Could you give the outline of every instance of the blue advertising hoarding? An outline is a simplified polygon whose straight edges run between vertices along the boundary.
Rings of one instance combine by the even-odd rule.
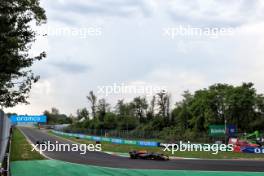
[[[25,122],[31,122],[46,123],[47,121],[47,116],[43,115],[12,115],[11,114],[10,119],[12,123]]]
[[[159,146],[158,142],[148,141],[138,141],[138,145],[141,146],[146,146],[155,147]]]
[[[245,147],[241,148],[241,151],[244,153],[251,153],[260,154],[264,154],[264,147]]]
[[[90,136],[81,134],[67,133],[54,130],[52,130],[53,133],[67,136],[71,136],[78,137],[90,140],[97,141],[101,141],[110,142],[116,144],[126,144],[142,146],[153,147],[157,147],[161,144],[159,142],[149,141],[142,141],[130,140],[126,140],[118,138],[98,137],[100,136]]]
[[[227,133],[229,137],[234,137],[236,134],[237,128],[236,130],[236,125],[230,124],[227,126]]]

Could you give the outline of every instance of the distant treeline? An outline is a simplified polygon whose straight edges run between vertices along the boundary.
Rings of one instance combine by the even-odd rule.
[[[226,84],[216,84],[204,89],[195,91],[193,94],[188,91],[183,92],[183,99],[173,105],[170,97],[168,93],[163,91],[157,94],[148,102],[145,97],[135,97],[130,103],[120,99],[112,110],[105,99],[98,99],[95,94],[91,91],[87,97],[90,104],[90,111],[86,108],[78,109],[76,119],[69,128],[73,130],[98,129],[110,130],[159,131],[168,138],[168,135],[195,138],[196,135],[206,134],[210,124],[224,124],[226,119],[228,124],[235,124],[240,132],[251,132],[257,130],[264,131],[264,96],[257,93],[252,83],[244,83],[239,86],[234,86]]]
[[[58,109],[56,108],[52,108],[51,111],[45,110],[43,114],[47,116],[47,124],[51,125],[58,124],[69,124],[73,123],[73,119],[72,117],[68,117],[68,116],[64,114],[60,114]]]

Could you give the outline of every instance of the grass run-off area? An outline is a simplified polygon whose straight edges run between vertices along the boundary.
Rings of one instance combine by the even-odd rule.
[[[153,170],[127,169],[111,168],[77,164],[60,161],[54,160],[39,160],[37,161],[20,161],[12,162],[11,165],[12,172],[12,176],[71,176],[263,176],[263,173],[257,172],[232,172],[210,171],[199,171],[177,170]]]
[[[40,160],[45,159],[44,157],[37,152],[35,151],[31,151],[32,149],[32,147],[28,142],[25,137],[21,132],[21,131],[16,128],[14,128],[13,131],[11,147],[11,161],[29,160]]]
[[[107,142],[101,142],[103,151],[113,152],[122,153],[128,153],[129,151],[136,150],[145,150],[149,152],[156,152],[165,154],[169,156],[178,157],[192,158],[213,159],[245,159],[260,160],[264,160],[264,154],[257,154],[245,153],[225,152],[220,152],[217,154],[212,154],[212,152],[207,152],[195,151],[189,152],[191,151],[183,151],[185,152],[178,151],[173,154],[169,152],[168,151],[164,152],[161,147],[143,147],[134,145],[120,144],[115,144]],[[78,139],[74,137],[64,136],[63,136],[49,132],[49,135],[53,135],[62,137],[70,140],[77,143],[88,144],[95,144],[95,141],[91,141],[84,139]]]

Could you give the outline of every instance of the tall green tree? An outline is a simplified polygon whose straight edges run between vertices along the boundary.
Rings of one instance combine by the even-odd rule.
[[[115,114],[111,112],[107,112],[105,115],[104,120],[104,129],[109,129],[107,130],[112,129],[118,128],[117,127],[117,123],[118,125],[117,121],[116,114]]]
[[[131,108],[133,108],[134,112],[134,116],[139,119],[140,122],[145,122],[146,118],[145,119],[146,115],[146,111],[148,107],[148,104],[146,98],[136,97],[136,99],[135,97],[131,103]]]
[[[149,107],[147,111],[147,119],[148,121],[152,121],[155,115],[156,100],[156,96],[153,96],[151,100],[150,101]]]
[[[167,92],[162,90],[161,92],[157,93],[157,103],[159,110],[159,116],[163,117],[166,122],[168,123],[170,115],[170,97]]]
[[[127,130],[131,130],[137,127],[138,122],[138,118],[135,117],[135,113],[134,108],[132,104],[132,102],[128,103],[125,103],[124,100],[118,100],[116,107],[115,106],[118,122],[118,128],[120,129]]]
[[[59,113],[59,109],[58,109],[54,107],[52,107],[51,110],[51,114],[56,115],[60,114]]]
[[[105,99],[99,99],[97,107],[97,112],[99,120],[99,121],[103,122],[104,120],[104,119],[106,112],[110,110],[109,107],[110,106],[106,101]]]
[[[91,106],[92,113],[92,117],[95,118],[96,116],[96,110],[97,102],[97,98],[93,92],[94,91],[90,91],[88,96],[87,97],[88,100]]]
[[[259,105],[257,104],[258,96],[254,87],[253,83],[244,83],[240,86],[238,86],[232,89],[233,90],[229,92],[227,99],[228,109],[228,118],[229,116],[231,122],[236,123],[239,129],[250,130],[250,128],[249,124],[252,123],[257,115],[257,108],[255,108]]]
[[[37,76],[32,72],[31,67],[35,61],[40,60],[46,56],[45,52],[40,53],[39,55],[33,56],[29,56],[29,51],[31,47],[35,40],[37,34],[31,27],[32,22],[36,22],[37,25],[40,25],[46,22],[47,19],[45,13],[44,9],[40,7],[39,0],[1,0],[0,3],[0,105],[3,107],[12,107],[20,103],[28,103],[27,98],[33,83],[39,79],[39,76]]]
[[[43,114],[47,116],[47,124],[71,124],[72,122],[72,118],[71,118],[64,114],[59,113],[59,110],[58,109],[53,107],[50,113],[48,110],[45,110]]]
[[[85,120],[89,119],[89,110],[88,112],[87,108],[81,108],[83,109],[78,109],[77,112],[77,117],[79,120],[84,118]]]
[[[177,102],[175,107],[172,111],[172,119],[171,121],[172,125],[177,126],[182,132],[189,128],[189,122],[192,117],[192,115],[190,111],[190,103],[192,102],[193,96],[189,91],[184,91],[183,95],[183,100],[179,102]]]

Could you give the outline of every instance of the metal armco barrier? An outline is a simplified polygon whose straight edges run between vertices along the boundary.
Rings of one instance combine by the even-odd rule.
[[[8,148],[7,148],[10,141],[10,133],[11,123],[8,117],[4,113],[1,109],[0,112],[0,169],[3,170],[7,171],[7,173],[3,175],[9,175],[9,155]]]
[[[90,140],[97,141],[109,142],[117,144],[126,144],[142,146],[153,147],[158,147],[160,144],[160,142],[148,141],[144,141],[128,140],[117,138],[110,138],[106,137],[92,136],[82,134],[70,133],[61,132],[61,131],[52,130],[53,133],[65,136],[78,137],[78,138]]]

